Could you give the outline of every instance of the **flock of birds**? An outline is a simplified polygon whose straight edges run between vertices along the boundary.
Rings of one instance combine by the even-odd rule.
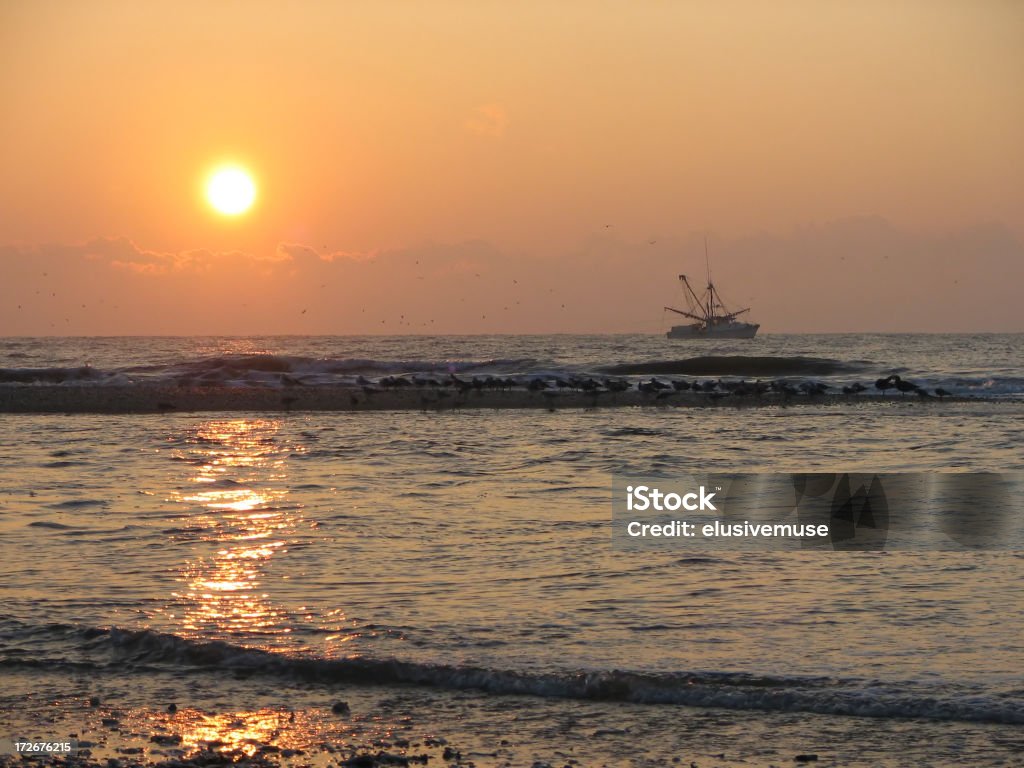
[[[648,380],[634,382],[626,379],[605,377],[540,375],[514,377],[486,375],[463,379],[453,373],[443,377],[416,375],[386,376],[375,381],[360,375],[355,379],[367,399],[362,401],[355,392],[349,395],[353,407],[369,401],[369,397],[380,393],[406,390],[419,391],[421,404],[425,407],[436,406],[448,398],[487,391],[526,391],[554,399],[564,393],[596,396],[634,391],[640,393],[646,401],[663,401],[683,393],[701,396],[712,402],[726,398],[757,398],[767,395],[786,401],[795,396],[812,398],[826,395],[838,388],[822,382],[804,381],[796,384],[783,380],[759,381],[708,379],[703,381],[679,379],[663,381],[653,377]],[[942,388],[935,388],[934,393],[894,374],[877,380],[873,387],[883,395],[894,389],[905,395],[912,392],[920,398],[929,399],[951,397],[951,393]],[[860,382],[840,387],[843,395],[856,395],[871,389]],[[175,403],[163,401],[157,403],[157,409],[165,414],[178,409]],[[300,399],[291,394],[281,398],[282,405],[289,411]],[[292,387],[304,385],[301,380],[282,374],[282,382]]]
[[[462,394],[470,392],[524,390],[552,395],[563,391],[599,395],[605,393],[620,393],[633,390],[657,399],[664,399],[685,392],[705,395],[709,399],[759,397],[766,395],[780,395],[785,399],[796,396],[823,396],[838,388],[822,382],[804,381],[797,384],[783,380],[760,381],[709,379],[703,381],[680,379],[661,380],[653,377],[648,380],[635,382],[620,378],[581,376],[562,377],[553,375],[520,377],[487,375],[462,378],[453,373],[441,378],[417,375],[384,377],[375,382],[363,376],[358,376],[356,382],[368,396],[383,391],[409,389],[452,391]],[[874,388],[883,394],[895,388],[903,395],[912,392],[924,399],[937,397],[941,399],[952,395],[946,389],[936,388],[933,393],[894,374],[875,381]],[[856,395],[871,388],[859,382],[841,387],[842,395]]]

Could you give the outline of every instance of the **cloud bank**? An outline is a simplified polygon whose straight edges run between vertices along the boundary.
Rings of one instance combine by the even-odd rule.
[[[585,239],[569,252],[542,255],[508,251],[488,242],[428,243],[399,249],[366,251],[329,250],[285,241],[263,253],[193,249],[170,253],[148,250],[125,237],[99,237],[85,243],[0,247],[0,332],[5,335],[90,334],[463,333],[662,332],[674,319],[661,308],[682,302],[676,277],[681,272],[704,278],[704,236],[627,238],[608,228]],[[808,227],[783,235],[761,234],[731,240],[709,234],[710,263],[716,283],[733,306],[749,306],[764,332],[1024,331],[1024,306],[1016,292],[1024,280],[1024,247],[1006,228],[995,222],[936,235],[908,232],[878,217],[859,217]]]

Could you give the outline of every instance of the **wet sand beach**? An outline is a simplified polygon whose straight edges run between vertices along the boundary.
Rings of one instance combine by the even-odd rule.
[[[0,694],[0,732],[19,739],[74,741],[78,752],[66,757],[0,755],[0,768],[47,766],[54,768],[203,768],[232,765],[260,768],[393,768],[397,766],[447,766],[451,768],[589,768],[700,766],[719,768],[779,768],[786,765],[851,766],[953,765],[960,750],[968,750],[986,766],[1013,766],[1014,744],[994,725],[956,726],[955,733],[927,721],[891,721],[868,718],[771,716],[751,718],[729,710],[564,700],[530,696],[491,697],[471,691],[457,694],[419,686],[373,686],[261,685],[213,672],[189,681],[166,675],[141,688],[115,674],[93,679],[82,677],[59,680],[43,671],[34,682],[34,691],[16,702],[11,694]]]

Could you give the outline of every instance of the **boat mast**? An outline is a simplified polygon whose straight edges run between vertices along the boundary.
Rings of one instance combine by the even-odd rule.
[[[710,275],[710,270],[707,238],[706,234],[704,239],[705,251],[706,268],[707,280],[707,317],[710,318],[714,316],[714,307],[715,303],[714,296],[714,287]]]
[[[707,280],[709,284],[711,283],[710,272],[709,259],[707,238],[706,234],[704,240],[705,250],[706,270],[707,276]]]

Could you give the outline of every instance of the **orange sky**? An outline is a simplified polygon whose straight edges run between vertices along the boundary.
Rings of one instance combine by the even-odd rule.
[[[7,2],[0,14],[0,335],[67,333],[367,333],[659,331],[669,322],[660,306],[679,299],[675,275],[703,271],[703,232],[709,232],[713,266],[728,300],[751,305],[764,331],[903,330],[1024,330],[1018,286],[1024,282],[1024,4],[1010,1],[822,2],[439,2]],[[203,199],[201,185],[209,170],[227,159],[248,167],[260,194],[252,211],[233,220],[216,214]]]

